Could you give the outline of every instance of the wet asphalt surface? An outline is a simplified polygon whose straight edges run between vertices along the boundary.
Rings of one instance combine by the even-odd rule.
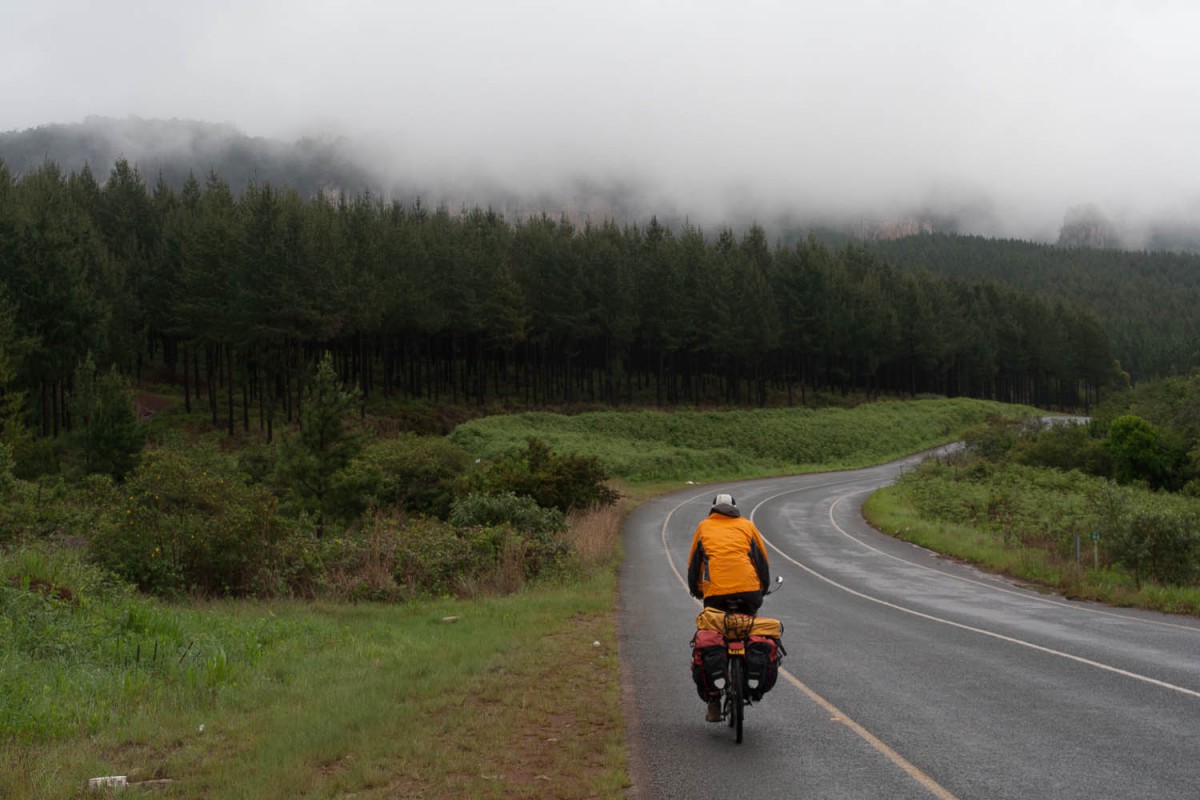
[[[1200,620],[1068,601],[1021,587],[877,533],[862,520],[861,505],[870,491],[892,480],[912,459],[866,470],[690,488],[646,503],[631,515],[624,530],[619,631],[635,798],[915,798],[1099,800],[1200,798]],[[751,515],[769,543],[773,574],[785,577],[783,587],[768,598],[761,613],[784,621],[787,656],[776,688],[746,712],[744,743],[735,745],[731,728],[707,722],[690,677],[688,644],[699,608],[682,583],[691,535],[717,490],[734,492],[743,514]]]

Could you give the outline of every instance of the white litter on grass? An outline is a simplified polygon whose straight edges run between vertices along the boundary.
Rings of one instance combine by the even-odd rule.
[[[199,733],[203,733],[205,729],[205,724],[201,723],[198,727],[198,731]]]
[[[593,642],[593,646],[595,647],[599,647],[601,643],[599,642],[601,641],[597,640]]]
[[[88,787],[92,789],[111,788],[125,788],[128,784],[126,775],[119,775],[117,776],[105,776],[88,779]]]

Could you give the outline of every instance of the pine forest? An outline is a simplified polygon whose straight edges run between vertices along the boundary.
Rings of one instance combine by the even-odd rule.
[[[52,162],[22,176],[0,167],[0,389],[30,429],[48,437],[70,429],[80,367],[173,386],[189,406],[207,409],[214,426],[261,430],[269,440],[278,425],[299,415],[298,400],[320,357],[330,353],[340,378],[366,399],[380,396],[527,407],[618,406],[754,406],[804,404],[814,392],[962,396],[1065,408],[1085,408],[1119,376],[1107,333],[1094,313],[992,281],[898,268],[864,246],[829,247],[811,237],[791,245],[773,245],[757,224],[742,231],[609,223],[579,225],[544,215],[510,221],[488,210],[402,205],[369,195],[303,198],[295,191],[251,183],[237,191],[215,172],[174,189],[161,179],[152,186],[122,158],[101,182],[87,167],[66,174]]]

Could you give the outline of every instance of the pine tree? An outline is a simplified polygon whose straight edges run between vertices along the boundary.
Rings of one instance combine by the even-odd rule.
[[[70,405],[75,424],[70,438],[81,458],[78,466],[84,474],[106,473],[119,481],[135,467],[145,443],[145,433],[134,414],[132,390],[114,366],[105,372],[98,374],[90,352],[85,360],[76,370],[73,382],[74,388]]]
[[[363,448],[363,437],[349,427],[347,421],[353,413],[358,399],[344,390],[333,365],[332,355],[326,353],[318,365],[309,387],[309,396],[301,429],[282,441],[282,453],[275,470],[276,481],[298,509],[315,513],[322,530],[326,503],[337,472],[347,466]]]

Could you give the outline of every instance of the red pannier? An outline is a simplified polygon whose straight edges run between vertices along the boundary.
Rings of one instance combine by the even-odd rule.
[[[700,699],[707,701],[720,695],[720,691],[716,684],[717,678],[724,679],[726,671],[726,650],[724,638],[720,632],[712,630],[697,630],[691,644],[693,648],[692,659],[692,674]]]
[[[746,646],[746,673],[752,701],[757,701],[774,686],[777,680],[780,660],[786,653],[779,638],[751,635]]]

